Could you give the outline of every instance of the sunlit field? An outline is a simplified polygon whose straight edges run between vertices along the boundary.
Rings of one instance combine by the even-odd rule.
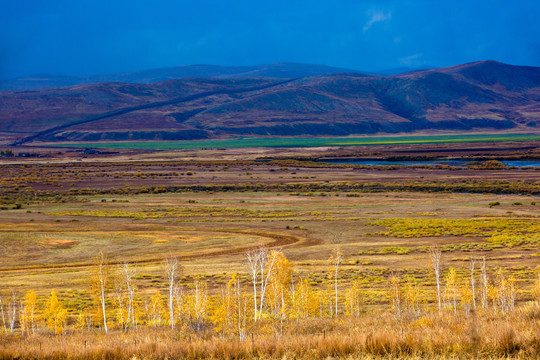
[[[0,99],[0,360],[487,360],[540,360],[540,1],[287,1],[76,1],[0,1]]]
[[[241,357],[414,356],[418,355],[447,357],[472,355],[534,357],[538,350],[538,263],[540,256],[540,219],[536,197],[523,195],[463,194],[449,193],[329,191],[315,192],[235,191],[124,195],[81,195],[33,200],[1,211],[0,244],[3,259],[0,268],[1,295],[4,312],[4,356],[83,357],[120,356],[160,357],[175,353],[185,357]],[[263,248],[268,256],[262,272],[266,271],[268,292],[257,320],[253,314],[253,284],[246,255]],[[110,278],[104,292],[109,335],[104,335],[103,316],[93,280],[101,258]],[[126,289],[122,287],[121,266],[128,264],[133,270],[135,320],[126,319]],[[166,258],[179,260],[174,286],[181,290],[173,308],[175,330],[171,329]],[[28,294],[36,294],[34,320],[16,319],[11,332],[8,316],[14,300],[24,316]],[[442,305],[439,312],[435,275],[431,260],[433,248],[441,250],[440,275]],[[51,328],[50,299],[53,289],[66,315]],[[279,254],[289,270],[269,266],[272,255]],[[439,339],[434,335],[448,328],[456,329]],[[125,342],[129,351],[121,352],[118,341]],[[476,288],[472,297],[471,265]],[[336,250],[341,254],[337,268],[335,260]],[[244,323],[237,323],[239,308]],[[511,344],[500,345],[499,336]],[[274,298],[283,296],[282,303]]]

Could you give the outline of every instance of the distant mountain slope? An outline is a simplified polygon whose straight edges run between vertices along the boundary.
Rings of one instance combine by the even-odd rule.
[[[505,131],[509,129],[540,132],[540,68],[507,65],[491,61],[484,61],[440,69],[435,69],[392,76],[366,76],[354,73],[343,73],[288,80],[265,78],[195,78],[160,82],[151,84],[100,83],[45,90],[0,92],[0,133],[9,134],[9,138],[24,142],[35,141],[158,140],[217,138],[240,136],[316,136],[388,133],[403,133],[421,130],[456,130],[464,132],[474,130]]]
[[[118,82],[148,84],[167,80],[197,77],[225,78],[234,77],[261,77],[284,78],[299,78],[327,74],[347,72],[354,72],[354,70],[338,68],[322,65],[291,63],[277,63],[272,64],[245,66],[190,65],[146,70],[103,75],[77,77],[73,76],[62,76],[47,74],[39,74],[32,76],[0,81],[0,91],[13,90],[26,90],[50,88],[100,82]]]

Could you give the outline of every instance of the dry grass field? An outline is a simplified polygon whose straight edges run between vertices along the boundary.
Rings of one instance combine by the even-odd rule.
[[[343,272],[359,273],[376,268],[389,272],[407,269],[421,274],[429,271],[427,248],[433,245],[442,246],[445,265],[466,268],[470,257],[485,257],[490,267],[507,266],[531,272],[538,263],[539,252],[538,244],[498,244],[492,238],[498,227],[529,226],[528,233],[540,229],[539,205],[532,196],[467,194],[391,193],[346,193],[334,192],[303,195],[268,192],[199,193],[153,194],[126,196],[81,196],[60,203],[38,202],[20,208],[2,211],[1,234],[2,263],[0,267],[2,283],[22,293],[38,284],[44,294],[52,289],[85,289],[85,273],[90,268],[96,255],[101,251],[114,263],[127,261],[139,264],[140,271],[159,278],[161,274],[160,264],[167,254],[181,258],[185,275],[200,274],[210,277],[233,271],[243,272],[244,252],[260,245],[281,249],[294,264],[296,271],[310,273],[327,271],[329,254],[334,246],[340,245],[344,253]],[[384,220],[391,224],[404,219],[420,223],[433,220],[454,221],[467,227],[462,234],[452,235],[437,231],[446,224],[434,224],[434,232],[405,235],[388,233]],[[476,223],[492,226],[494,230],[475,228]],[[498,206],[489,207],[492,202],[500,202]]]
[[[32,160],[25,164],[2,163],[0,226],[0,292],[5,310],[14,295],[22,312],[26,293],[34,290],[41,314],[53,289],[67,311],[65,335],[53,336],[44,324],[38,335],[22,335],[19,329],[0,336],[0,358],[44,358],[380,358],[472,358],[535,358],[540,352],[538,295],[540,254],[540,200],[529,193],[538,186],[539,172],[534,169],[516,169],[378,168],[322,167],[217,160],[191,163],[139,154],[138,162],[118,161],[48,163]],[[305,282],[320,298],[318,316],[287,315],[286,327],[278,332],[272,315],[252,325],[245,340],[218,330],[215,319],[208,315],[204,332],[194,331],[188,320],[172,332],[165,321],[153,327],[141,320],[141,328],[123,332],[117,319],[110,318],[111,333],[105,336],[97,323],[81,333],[77,326],[81,313],[96,306],[90,282],[96,268],[96,257],[102,252],[112,273],[124,262],[136,265],[136,298],[142,304],[159,290],[165,307],[168,287],[163,260],[167,257],[179,258],[178,284],[191,294],[195,283],[206,284],[210,315],[216,309],[233,273],[239,273],[240,287],[248,294],[251,288],[245,254],[261,247],[281,251],[291,263],[293,283]],[[496,306],[499,268],[512,285],[514,312],[491,310],[493,306],[470,313],[464,294],[456,310],[437,311],[436,283],[429,252],[436,245],[441,251],[441,280],[446,292],[448,276],[454,268],[463,287],[469,279],[471,258],[478,260],[473,273],[480,287],[480,262],[485,257],[486,269],[493,292],[490,298]],[[441,191],[396,191],[387,184],[417,183],[462,184],[488,181],[490,190],[500,181],[522,187],[511,194]],[[403,304],[403,313],[397,317],[392,279],[396,278],[403,292],[413,283],[418,308],[411,312]],[[331,318],[335,276],[330,256],[337,247],[342,253],[337,279],[339,314]],[[348,290],[353,286],[360,286],[361,310],[357,317],[347,312]],[[359,189],[357,184],[380,183],[378,188]],[[106,304],[112,309],[115,303],[112,287]],[[255,189],[241,184],[264,184]],[[445,304],[452,304],[445,292]]]

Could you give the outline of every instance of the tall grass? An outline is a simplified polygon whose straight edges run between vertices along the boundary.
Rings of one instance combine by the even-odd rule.
[[[289,324],[286,332],[281,336],[262,324],[245,342],[234,338],[221,338],[210,330],[198,337],[185,328],[173,331],[167,328],[142,328],[125,333],[118,330],[107,335],[97,332],[68,334],[64,336],[40,335],[25,337],[14,335],[0,337],[0,359],[204,359],[250,359],[254,358],[305,359],[347,358],[356,359],[415,359],[419,358],[440,359],[498,358],[537,359],[540,355],[540,318],[529,312],[516,312],[508,316],[495,316],[491,313],[454,316],[450,314],[433,312],[424,316],[398,319],[387,313],[364,314],[357,318],[343,316],[332,319],[307,319]]]

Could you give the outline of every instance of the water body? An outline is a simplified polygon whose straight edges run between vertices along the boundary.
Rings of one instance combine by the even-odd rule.
[[[407,166],[424,165],[446,165],[460,167],[464,167],[468,165],[481,163],[481,161],[476,161],[469,159],[460,160],[452,159],[431,160],[417,161],[412,160],[410,161],[392,161],[372,159],[325,159],[319,161],[324,162],[338,164],[347,164],[370,165],[386,166],[391,165],[403,165]],[[540,160],[499,160],[507,166],[520,168],[524,167],[540,167]]]

